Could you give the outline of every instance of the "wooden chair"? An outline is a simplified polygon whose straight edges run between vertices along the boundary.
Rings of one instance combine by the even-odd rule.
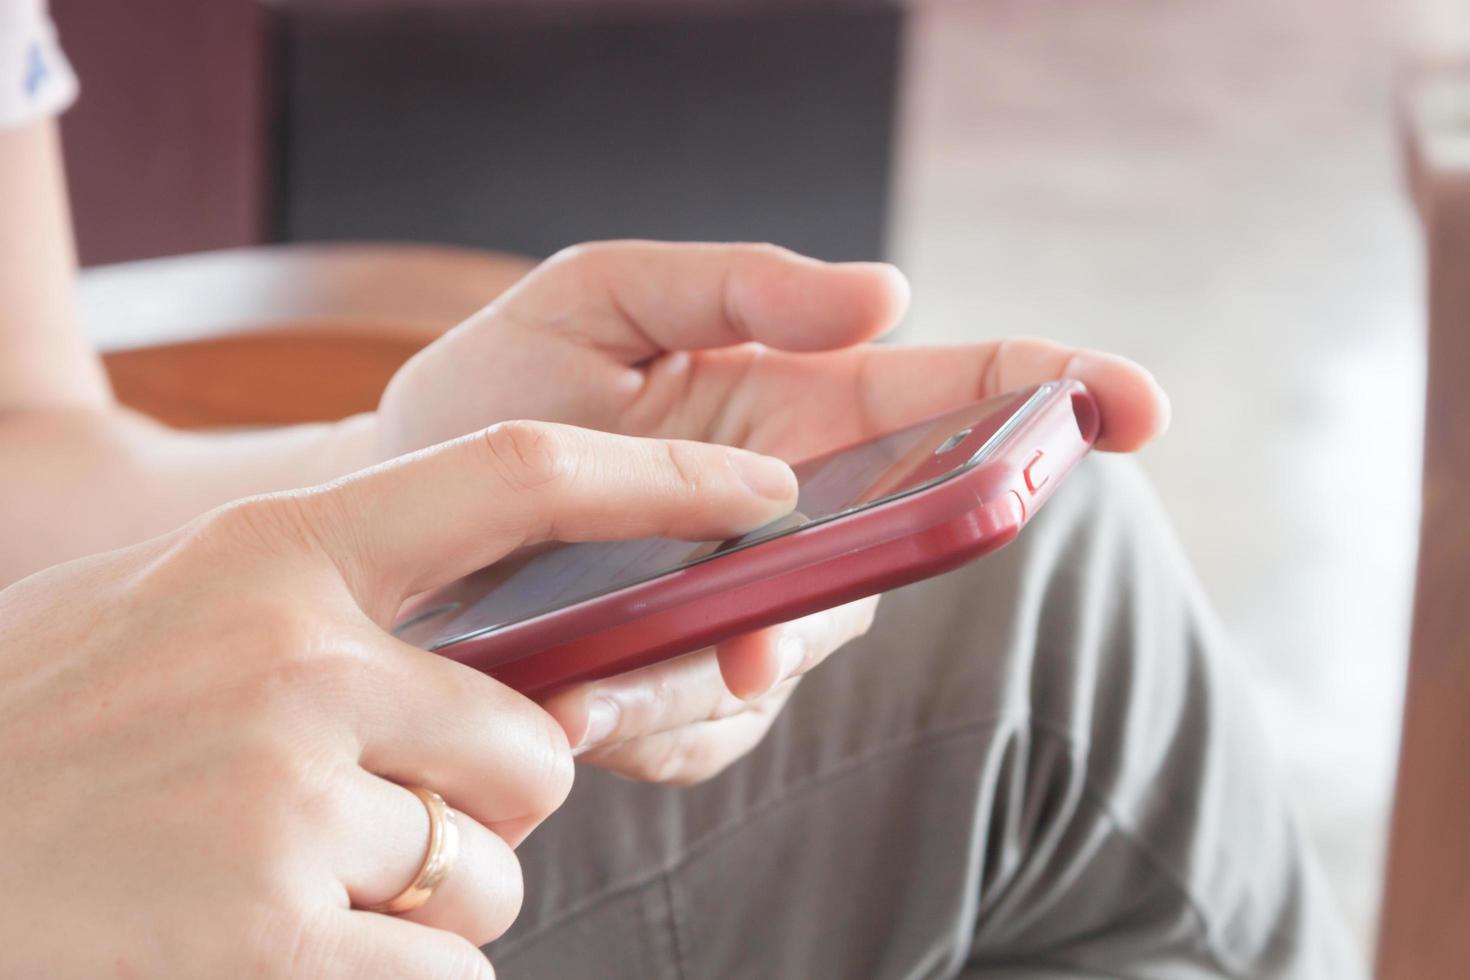
[[[1409,182],[1422,220],[1428,268],[1428,362],[1421,532],[1400,760],[1379,944],[1378,975],[1383,980],[1413,980],[1470,976],[1470,68],[1431,71],[1408,86],[1403,115]]]
[[[83,327],[100,350],[120,401],[170,424],[186,428],[275,424],[334,419],[374,407],[390,375],[419,348],[499,295],[531,267],[529,260],[477,250],[416,245],[296,245],[232,250],[100,267],[83,272],[78,289]]]

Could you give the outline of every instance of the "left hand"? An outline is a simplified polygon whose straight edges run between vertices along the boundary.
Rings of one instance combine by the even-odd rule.
[[[897,323],[908,305],[908,284],[894,267],[877,263],[826,264],[773,246],[614,242],[578,246],[551,257],[482,311],[421,352],[399,371],[384,394],[378,417],[382,451],[395,456],[505,419],[530,418],[629,434],[722,443],[798,461],[1015,388],[1063,377],[1082,379],[1099,400],[1103,422],[1098,449],[1133,452],[1166,428],[1169,402],[1148,371],[1123,358],[1035,339],[999,340],[941,349],[867,344]],[[720,647],[558,693],[545,705],[562,723],[583,760],[639,779],[683,783],[709,778],[756,745],[802,675],[870,625],[877,600],[872,598],[725,642]]]

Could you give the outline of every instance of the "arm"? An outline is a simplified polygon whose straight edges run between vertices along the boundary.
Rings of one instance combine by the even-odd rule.
[[[369,464],[377,457],[372,415],[337,423],[205,436],[168,429],[115,404],[100,362],[80,332],[72,298],[76,267],[56,123],[46,120],[0,135],[0,251],[0,468],[25,478],[0,480],[0,534],[8,545],[0,554],[0,585],[62,560],[111,548],[163,532],[224,501],[256,493],[318,483]]]
[[[41,407],[104,408],[109,402],[109,391],[100,365],[77,333],[71,292],[76,268],[56,123],[48,120],[10,131],[0,130],[0,213],[8,216],[0,225],[0,361],[0,412],[9,413]]]

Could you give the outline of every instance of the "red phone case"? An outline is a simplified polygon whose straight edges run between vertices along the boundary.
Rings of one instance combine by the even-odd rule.
[[[538,697],[574,682],[617,674],[708,646],[752,630],[773,625],[952,570],[1008,543],[1051,495],[1071,467],[1087,452],[1099,428],[1099,415],[1092,397],[1078,381],[1058,381],[978,466],[930,487],[677,570],[440,648],[439,654],[482,670],[521,692]],[[907,485],[918,485],[937,475],[919,473]],[[978,431],[969,438],[981,443],[989,435]]]

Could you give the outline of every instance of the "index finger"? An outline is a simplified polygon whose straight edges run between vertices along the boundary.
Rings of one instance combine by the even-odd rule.
[[[722,347],[753,341],[778,349],[797,351],[830,350],[869,340],[894,326],[908,307],[908,282],[894,266],[873,262],[826,263],[769,244],[718,244],[625,241],[583,244],[558,253],[497,300],[490,309],[508,314],[511,322],[527,322],[611,354],[630,365],[664,352]]]
[[[1036,338],[1015,338],[949,346],[864,345],[818,358],[767,351],[752,365],[750,358],[726,357],[712,360],[705,370],[715,388],[743,385],[742,398],[732,401],[711,436],[721,441],[741,438],[742,444],[797,461],[912,425],[978,401],[1064,377],[1082,381],[1098,402],[1102,422],[1096,449],[1132,453],[1164,433],[1171,417],[1169,399],[1151,372],[1125,357]]]
[[[627,437],[548,423],[510,422],[415,453],[297,496],[309,532],[325,546],[360,603],[374,611],[394,608],[404,596],[431,588],[485,566],[524,545],[545,541],[591,541],[660,536],[710,541],[749,531],[790,511],[798,488],[789,467],[778,460],[737,449],[694,442]]]
[[[1063,377],[1082,381],[1100,404],[1101,425],[1097,449],[1127,453],[1143,447],[1167,430],[1170,416],[1169,398],[1150,372],[1131,360],[1114,354],[1069,346],[1038,338],[1016,338],[955,347],[868,347],[852,353],[858,360],[851,368],[861,380],[861,401],[865,426],[873,434],[894,430],[968,403]]]

